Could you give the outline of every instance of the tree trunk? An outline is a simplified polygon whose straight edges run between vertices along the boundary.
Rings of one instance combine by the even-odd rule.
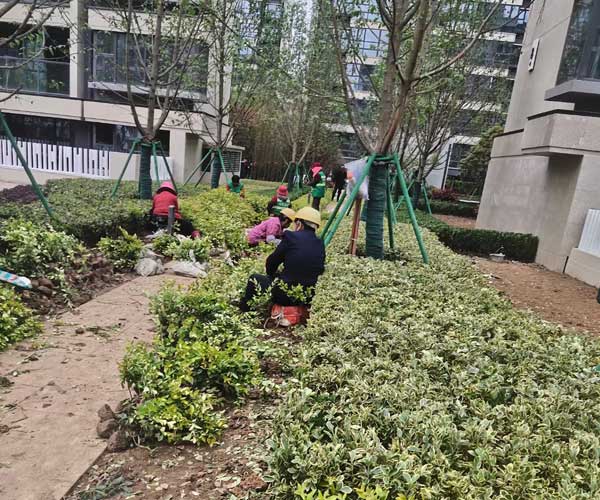
[[[369,179],[369,199],[367,205],[366,244],[366,252],[367,256],[377,259],[383,259],[384,255],[384,216],[386,197],[387,166],[379,164],[374,164],[371,169]]]
[[[219,187],[220,178],[221,172],[221,165],[218,153],[215,151],[213,154],[212,160],[211,183],[211,190]]]
[[[418,179],[413,183],[412,204],[413,208],[417,210],[418,206],[422,189],[422,182]]]
[[[152,199],[152,186],[151,171],[152,149],[151,144],[144,140],[141,144],[140,166],[139,181],[139,197],[142,199]]]

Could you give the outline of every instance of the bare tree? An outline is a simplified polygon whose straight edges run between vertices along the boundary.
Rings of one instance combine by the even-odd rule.
[[[173,111],[181,111],[190,107],[195,110],[206,97],[207,83],[208,48],[203,31],[206,14],[205,2],[190,0],[171,2],[164,0],[155,0],[144,2],[114,0],[109,4],[112,10],[103,12],[113,30],[124,36],[124,65],[115,69],[118,75],[126,81],[126,96],[136,127],[141,135],[140,181],[140,198],[148,199],[152,197],[151,168],[152,143],[156,142],[160,129]],[[112,32],[106,36],[115,36]]]
[[[370,11],[361,10],[362,0],[329,0],[333,11],[332,20],[333,43],[336,49],[338,66],[343,85],[348,118],[364,148],[372,154],[388,154],[392,152],[416,87],[420,83],[433,80],[463,59],[469,52],[489,26],[501,3],[497,1],[473,0],[469,2],[462,0],[376,0]],[[348,74],[348,64],[356,61],[356,54],[361,52],[360,41],[355,38],[360,29],[369,29],[375,22],[386,35],[386,49],[380,69],[380,76],[374,91],[376,112],[371,123],[365,123],[360,109],[357,105],[356,92]],[[386,171],[380,168],[374,168],[370,180],[367,231],[367,255],[378,258],[383,258],[383,216],[385,201]],[[435,57],[441,52],[446,53],[446,58]]]

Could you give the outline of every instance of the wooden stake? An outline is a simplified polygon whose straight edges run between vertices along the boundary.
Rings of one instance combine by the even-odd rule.
[[[357,197],[355,201],[354,208],[354,212],[352,230],[351,234],[350,249],[350,254],[354,256],[356,255],[357,243],[359,235],[359,230],[361,210],[362,199]]]

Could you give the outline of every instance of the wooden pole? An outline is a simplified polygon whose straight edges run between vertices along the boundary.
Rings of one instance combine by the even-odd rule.
[[[354,209],[353,223],[352,228],[350,246],[350,253],[352,256],[356,256],[357,243],[359,235],[360,218],[361,214],[361,210],[362,198],[356,198]]]

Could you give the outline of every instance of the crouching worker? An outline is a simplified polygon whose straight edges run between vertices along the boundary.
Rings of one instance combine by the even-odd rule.
[[[161,185],[154,196],[152,206],[150,213],[152,224],[156,227],[166,226],[168,222],[169,210],[170,205],[175,207],[175,219],[180,233],[185,236],[190,236],[195,238],[200,236],[199,232],[194,230],[192,223],[182,217],[179,209],[177,192],[171,182],[165,181]]]
[[[309,305],[314,294],[314,288],[320,275],[325,271],[325,246],[315,233],[321,223],[319,212],[309,207],[305,207],[297,212],[294,221],[295,231],[288,231],[284,232],[281,242],[266,261],[266,275],[255,274],[251,275],[246,287],[245,293],[240,303],[240,309],[245,312],[250,310],[249,304],[253,299],[271,286],[271,298],[274,303],[283,306],[292,306]],[[290,296],[287,292],[299,286],[302,290],[302,299]],[[282,264],[284,269],[277,271]]]
[[[280,214],[282,210],[291,206],[291,202],[288,196],[288,189],[286,185],[281,185],[277,190],[276,194],[270,201],[267,206],[267,210],[270,216],[271,214],[276,216]]]
[[[245,198],[245,190],[244,185],[241,181],[239,175],[233,175],[231,179],[227,184],[227,191],[234,193],[239,194],[241,198]]]
[[[285,229],[289,227],[294,220],[295,216],[295,212],[289,208],[285,208],[280,211],[278,216],[271,217],[252,228],[247,231],[247,238],[250,246],[256,246],[261,243],[266,243],[279,244]]]

